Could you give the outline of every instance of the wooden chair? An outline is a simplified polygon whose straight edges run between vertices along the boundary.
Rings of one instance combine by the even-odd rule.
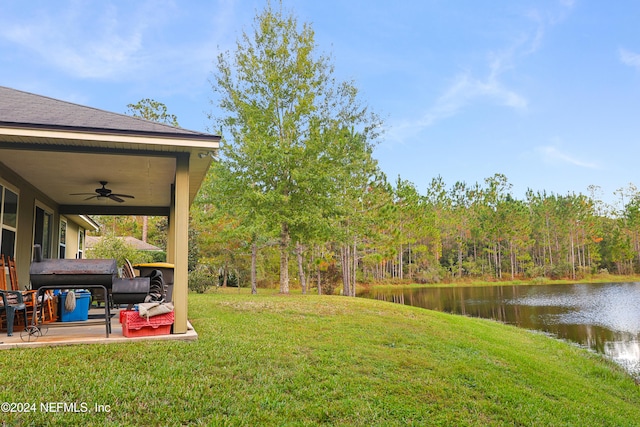
[[[7,287],[6,275],[5,268],[5,262],[4,255],[0,253],[0,290],[8,290]]]
[[[17,276],[17,272],[15,260],[10,257],[7,257],[6,263],[8,267],[9,273],[9,277],[11,285],[11,290],[15,291],[19,291],[20,289],[19,288]]]
[[[0,253],[0,290],[6,291],[9,290],[8,286],[6,268],[7,264],[6,264],[4,255]]]
[[[21,290],[18,283],[16,262],[14,258],[8,257],[6,263],[9,270],[9,275],[12,291],[19,291],[22,293],[24,302],[31,314],[33,314],[33,310],[37,310],[40,308],[40,304],[45,304],[44,317],[41,322],[56,321],[58,316],[54,312],[52,301],[53,296],[52,291],[45,291],[42,297],[42,301],[37,301],[38,293],[36,290]]]
[[[15,269],[15,262],[9,257],[5,258],[4,254],[0,254],[0,272],[2,277],[0,277],[0,290],[9,291],[19,291],[14,286],[14,281],[17,285],[17,281]],[[16,296],[11,296],[9,301],[14,301]],[[8,273],[9,280],[7,281],[7,269]]]

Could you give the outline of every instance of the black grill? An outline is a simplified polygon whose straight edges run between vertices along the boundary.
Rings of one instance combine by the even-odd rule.
[[[121,304],[134,304],[145,302],[150,290],[150,278],[121,279],[117,277],[117,269],[116,260],[112,259],[42,259],[40,255],[40,249],[37,244],[34,249],[36,256],[30,267],[30,276],[32,289],[38,290],[42,287],[59,287],[60,289],[71,288],[79,289],[83,286],[98,288],[102,285],[111,296],[114,303]]]
[[[63,289],[65,285],[69,286],[84,285],[101,285],[111,291],[113,281],[117,276],[117,268],[115,260],[101,259],[43,259],[40,261],[34,261],[30,267],[30,276],[32,288],[36,290],[43,286],[55,286],[60,285]]]

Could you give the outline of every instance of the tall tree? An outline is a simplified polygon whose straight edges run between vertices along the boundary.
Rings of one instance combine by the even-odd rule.
[[[175,115],[169,113],[166,105],[153,99],[145,98],[134,104],[127,104],[128,109],[126,114],[147,120],[170,125],[175,127],[179,126],[177,118]],[[147,216],[143,216],[142,241],[147,242],[148,238],[149,223],[149,219]]]
[[[200,189],[194,204],[196,208],[192,214],[195,221],[195,228],[200,230],[199,234],[203,255],[209,258],[209,262],[220,265],[221,273],[225,279],[229,269],[240,269],[243,255],[250,251],[251,256],[250,277],[252,293],[257,293],[257,259],[259,250],[264,247],[272,245],[274,238],[269,233],[265,226],[265,218],[244,199],[236,198],[234,194],[233,176],[228,174],[228,170],[221,164],[216,162],[211,167],[207,176]]]
[[[374,138],[379,119],[359,103],[357,90],[351,82],[337,82],[333,75],[333,68],[329,57],[317,53],[314,32],[309,24],[299,25],[295,16],[284,12],[281,4],[275,9],[270,2],[255,19],[252,33],[243,32],[233,51],[219,54],[213,84],[217,104],[224,114],[216,120],[224,137],[221,147],[221,166],[228,177],[232,193],[239,202],[245,204],[248,212],[257,211],[270,229],[278,229],[280,253],[280,293],[289,293],[289,257],[293,237],[297,243],[318,225],[323,217],[333,213],[331,201],[335,195],[337,187],[331,175],[344,159],[332,157],[340,150],[332,150],[343,129],[353,129],[366,140]]]

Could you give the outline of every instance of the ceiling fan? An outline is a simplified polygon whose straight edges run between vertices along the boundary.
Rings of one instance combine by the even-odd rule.
[[[113,193],[111,189],[106,188],[108,181],[99,181],[102,186],[101,188],[96,188],[95,193],[73,193],[69,195],[86,195],[90,196],[83,200],[88,200],[94,198],[108,198],[115,201],[121,203],[125,201],[121,198],[135,198],[131,195]]]

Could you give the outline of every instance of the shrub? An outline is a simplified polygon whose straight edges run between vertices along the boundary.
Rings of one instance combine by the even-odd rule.
[[[437,267],[427,267],[429,268],[422,269],[416,273],[415,278],[415,282],[425,284],[440,283],[443,277],[441,269]]]
[[[94,247],[87,251],[87,258],[94,259],[115,259],[119,267],[125,265],[125,260],[129,260],[133,264],[150,262],[153,258],[150,253],[138,250],[124,241],[124,240],[113,235],[111,234],[105,236],[94,245]]]
[[[232,270],[233,271],[228,271],[226,272],[227,278],[226,286],[229,287],[239,287],[239,276],[237,272]],[[218,275],[218,286],[223,286],[224,284],[224,271],[225,270],[221,269]]]
[[[322,294],[327,295],[332,295],[342,277],[340,270],[338,268],[334,262],[321,266],[320,271],[320,279]]]
[[[189,272],[188,281],[188,286],[189,290],[199,293],[204,293],[211,287],[215,285],[215,280],[208,266],[204,265],[198,265],[195,269]]]
[[[571,273],[572,269],[570,264],[566,262],[558,262],[550,269],[549,274],[552,279],[561,279],[565,277],[569,277]]]
[[[531,282],[533,284],[539,285],[544,284],[548,282],[548,279],[542,276],[539,276],[532,279]]]
[[[149,253],[152,259],[151,262],[166,262],[166,252],[162,251],[154,251]]]

